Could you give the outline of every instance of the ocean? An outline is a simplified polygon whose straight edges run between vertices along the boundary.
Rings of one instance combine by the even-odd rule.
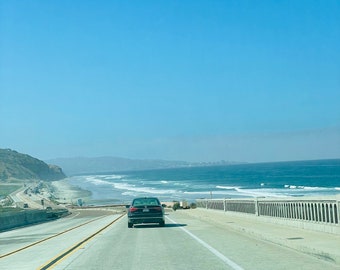
[[[340,195],[340,159],[322,160],[249,164],[218,166],[193,167],[124,172],[74,176],[69,178],[68,182],[74,186],[91,191],[92,195],[85,204],[94,204],[127,203],[133,198],[139,196],[156,196],[163,201],[186,200],[190,202],[201,198],[239,198],[272,197],[278,198],[292,196],[296,197],[307,196],[327,196]]]

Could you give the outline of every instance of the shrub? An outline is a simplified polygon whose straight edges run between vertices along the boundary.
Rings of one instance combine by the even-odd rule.
[[[196,203],[191,203],[190,206],[191,209],[196,209],[197,207]]]
[[[174,211],[175,211],[180,208],[180,203],[178,202],[176,202],[172,205],[174,206],[172,207]]]

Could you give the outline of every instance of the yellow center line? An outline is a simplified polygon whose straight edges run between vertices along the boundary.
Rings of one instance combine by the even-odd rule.
[[[84,223],[71,228],[64,231],[51,236],[35,242],[26,246],[23,247],[10,252],[2,255],[0,255],[0,259],[14,254],[26,249],[27,249],[40,243],[47,241],[51,239],[59,236],[63,234],[71,231],[78,228],[83,226],[100,219],[106,217],[104,216],[97,218]]]
[[[67,258],[69,256],[74,252],[80,249],[85,243],[89,241],[104,230],[115,223],[117,221],[125,215],[125,213],[123,214],[99,230],[88,237],[77,243],[70,248],[66,250],[60,254],[56,256],[48,262],[38,268],[38,270],[42,270],[51,269],[63,260]]]

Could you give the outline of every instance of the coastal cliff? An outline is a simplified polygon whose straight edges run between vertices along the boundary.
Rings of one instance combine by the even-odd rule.
[[[60,167],[53,165],[49,165],[42,161],[26,154],[19,153],[13,150],[9,149],[0,149],[0,181],[5,181],[11,179],[18,179],[22,180],[27,179],[46,180],[48,181],[59,180],[65,178],[66,176]]]

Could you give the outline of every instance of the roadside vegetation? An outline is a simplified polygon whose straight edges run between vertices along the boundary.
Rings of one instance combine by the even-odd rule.
[[[175,202],[173,205],[172,209],[175,211],[180,208],[180,203],[179,202]]]
[[[12,205],[12,201],[9,196],[9,195],[17,190],[23,186],[20,184],[17,185],[13,184],[0,184],[0,212],[11,211],[13,211],[12,207],[9,207]]]
[[[181,203],[176,201],[175,201],[172,207],[172,208],[175,212],[178,209],[195,209],[197,207],[196,203],[192,203],[189,205],[181,206]]]
[[[16,185],[4,184],[0,184],[0,199],[6,197],[21,187],[21,185]]]

